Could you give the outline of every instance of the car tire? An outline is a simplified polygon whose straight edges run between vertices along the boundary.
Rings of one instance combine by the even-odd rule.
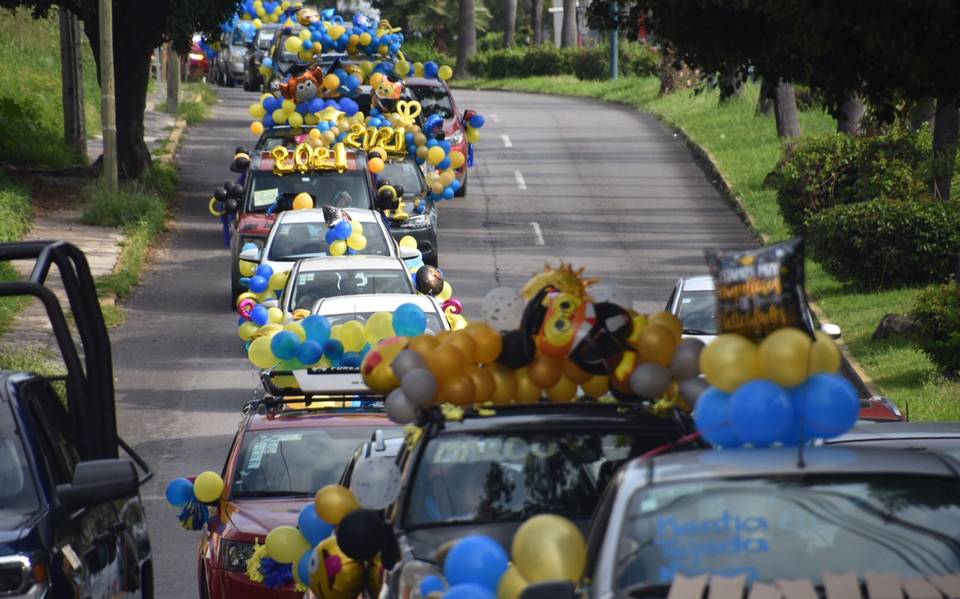
[[[199,599],[209,599],[209,591],[207,583],[205,569],[201,567],[200,572],[198,577],[199,595]]]
[[[467,194],[467,189],[468,175],[465,173],[462,185],[455,193],[455,197],[463,197]]]
[[[154,599],[154,584],[152,564],[152,561],[146,561],[141,568],[141,575],[140,598],[143,599]]]
[[[244,288],[240,285],[239,260],[239,250],[238,239],[235,237],[231,245],[231,271],[230,278],[231,282],[230,301],[229,307],[231,312],[236,311],[236,301],[240,294],[244,292]],[[236,232],[233,233],[236,237]]]

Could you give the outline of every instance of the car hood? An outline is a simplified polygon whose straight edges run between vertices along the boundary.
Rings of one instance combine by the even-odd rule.
[[[510,549],[514,534],[523,522],[519,521],[507,521],[490,523],[469,523],[438,527],[423,528],[407,531],[399,536],[401,547],[408,545],[415,559],[431,562],[435,561],[437,549],[445,543],[470,535],[483,535],[495,539],[503,548]],[[572,520],[586,536],[589,523],[589,519]]]
[[[224,525],[224,535],[228,536],[232,533],[246,536],[246,535],[264,538],[269,531],[279,526],[285,525],[296,526],[299,514],[303,507],[314,500],[308,496],[299,498],[267,499],[248,499],[225,502],[221,519]]]

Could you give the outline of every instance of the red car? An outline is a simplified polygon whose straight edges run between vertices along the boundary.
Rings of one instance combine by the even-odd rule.
[[[198,543],[197,572],[200,599],[300,599],[304,594],[296,592],[292,583],[285,588],[271,589],[249,580],[246,574],[246,563],[253,551],[255,539],[262,544],[269,530],[282,525],[296,526],[299,514],[303,507],[313,500],[316,490],[328,484],[336,484],[357,447],[373,438],[375,431],[382,429],[388,438],[402,436],[402,429],[387,419],[383,412],[367,406],[348,407],[352,402],[329,401],[319,405],[341,407],[290,408],[277,403],[267,410],[250,409],[240,425],[225,464],[223,476],[226,488],[223,512],[209,522]]]
[[[199,43],[195,41],[192,45],[188,55],[188,75],[190,79],[195,80],[201,79],[207,76],[210,68],[210,63],[206,53]]]
[[[439,79],[411,78],[405,80],[406,86],[421,104],[422,108],[422,120],[434,114],[438,114],[444,118],[444,129],[445,139],[449,141],[453,150],[459,150],[464,156],[468,156],[469,148],[469,143],[466,138],[466,128],[467,124],[464,120],[464,114],[458,110],[449,88],[445,82]],[[456,171],[462,185],[455,195],[460,198],[466,194],[467,184],[467,164]]]

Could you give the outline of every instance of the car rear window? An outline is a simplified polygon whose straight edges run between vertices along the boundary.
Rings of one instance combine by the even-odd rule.
[[[402,186],[405,195],[418,195],[426,191],[425,184],[419,171],[419,167],[415,163],[403,161],[404,162],[388,162],[383,171],[378,177],[381,182],[386,181],[395,186]]]
[[[716,323],[716,297],[714,291],[686,291],[681,294],[677,310],[677,315],[683,323],[685,329],[698,331],[702,334],[716,334],[717,330]]]
[[[619,431],[488,434],[443,434],[429,441],[417,466],[406,510],[404,526],[410,528],[448,523],[521,520],[539,513],[556,513],[575,519],[589,518],[603,490],[617,468],[626,461],[668,441],[667,435],[637,435],[634,430],[625,427]]]
[[[772,582],[778,579],[808,579],[820,585],[823,572],[887,573],[910,577],[952,573],[960,570],[960,484],[956,479],[908,475],[814,476],[765,479],[710,480],[657,486],[639,492],[631,499],[619,544],[615,572],[616,588],[626,591],[647,585],[669,583],[675,575],[695,576],[706,573],[730,576],[745,574],[750,581]]]
[[[268,171],[255,171],[248,192],[247,210],[261,212],[277,203],[280,210],[290,209],[294,197],[302,191],[314,196],[316,208],[325,205],[370,209],[371,205],[368,180],[363,172],[351,171],[340,173],[334,171],[278,176]]]
[[[450,119],[453,115],[453,108],[447,91],[443,87],[425,86],[416,86],[412,88],[413,93],[422,105],[422,118],[428,117],[434,114],[438,114],[445,119]]]
[[[291,293],[290,305],[295,308],[311,309],[316,301],[328,297],[348,295],[386,293],[415,293],[410,278],[398,261],[398,269],[323,271],[306,272],[298,274]]]
[[[40,501],[36,490],[30,465],[26,457],[21,437],[8,404],[0,402],[0,530],[10,530],[18,528],[28,518],[40,508]]]
[[[328,228],[324,223],[281,223],[276,226],[276,230],[270,242],[268,259],[276,261],[293,261],[304,258],[325,256],[329,254],[329,245],[325,238]],[[363,229],[363,234],[367,241],[366,247],[358,254],[386,256],[390,255],[389,243],[381,227],[372,222],[365,222]]]

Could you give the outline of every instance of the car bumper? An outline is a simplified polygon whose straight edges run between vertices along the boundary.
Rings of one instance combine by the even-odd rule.
[[[398,242],[404,237],[408,235],[413,237],[417,242],[418,247],[425,261],[435,256],[437,252],[437,231],[432,227],[412,228],[396,227],[390,226],[390,232],[393,238]]]
[[[212,595],[209,599],[300,599],[304,596],[302,592],[297,592],[292,584],[286,587],[274,589],[266,587],[262,584],[253,582],[248,578],[244,572],[230,571],[220,571],[220,578],[221,582],[219,595]]]
[[[238,79],[242,79],[244,75],[245,69],[244,64],[228,63],[228,71],[233,78]]]

